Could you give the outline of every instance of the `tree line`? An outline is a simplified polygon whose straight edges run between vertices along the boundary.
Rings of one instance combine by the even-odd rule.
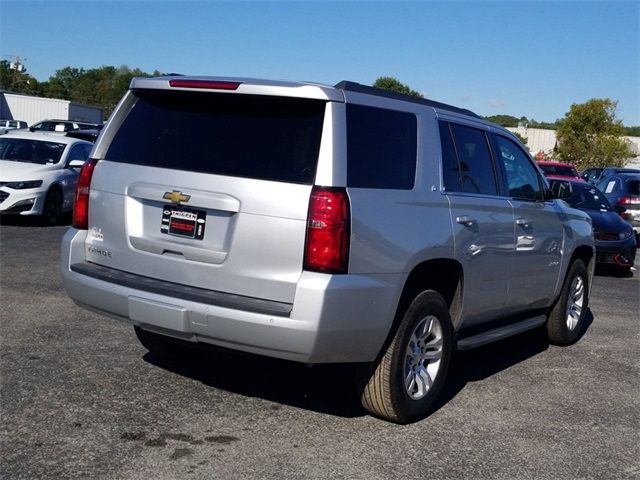
[[[7,91],[42,97],[55,98],[101,107],[104,111],[105,119],[109,116],[128,88],[132,78],[137,77],[146,77],[162,75],[158,70],[148,73],[136,68],[132,69],[125,65],[118,67],[110,66],[88,69],[67,66],[57,71],[46,81],[40,82],[23,68],[20,72],[4,59],[0,63],[0,89]]]

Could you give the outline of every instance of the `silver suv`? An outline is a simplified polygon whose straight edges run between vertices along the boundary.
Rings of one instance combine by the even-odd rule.
[[[575,342],[584,329],[594,256],[590,217],[552,196],[542,175],[517,139],[509,132],[463,109],[346,82],[331,87],[314,84],[178,76],[134,79],[80,174],[72,226],[62,244],[62,271],[67,292],[78,305],[131,323],[144,347],[157,354],[173,355],[177,344],[206,344],[306,363],[354,362],[363,406],[374,415],[402,424],[426,416],[444,382],[452,354],[546,324],[550,342],[565,345]]]

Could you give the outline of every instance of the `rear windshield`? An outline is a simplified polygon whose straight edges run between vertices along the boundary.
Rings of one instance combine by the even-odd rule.
[[[156,91],[137,91],[137,101],[114,137],[105,155],[105,160],[223,175],[312,185],[317,165],[326,102],[307,99],[245,95]]]
[[[628,188],[629,194],[637,196],[640,195],[640,180],[631,180],[629,181],[628,182]]]
[[[582,185],[573,184],[572,193],[565,201],[573,207],[581,209],[600,210],[610,210],[611,207],[609,202],[601,191],[594,187],[588,184]]]
[[[577,176],[577,172],[574,168],[566,166],[550,165],[539,165],[544,172],[549,175]]]

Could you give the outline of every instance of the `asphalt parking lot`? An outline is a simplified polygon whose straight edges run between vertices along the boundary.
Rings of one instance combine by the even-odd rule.
[[[64,293],[58,271],[60,240],[67,226],[40,228],[32,222],[3,221],[0,230],[0,446],[0,477],[8,479],[75,478],[126,479],[252,478],[325,479],[460,478],[533,479],[640,478],[640,284],[637,270],[632,278],[596,276],[591,296],[591,325],[579,343],[567,348],[549,346],[540,330],[457,356],[438,410],[424,421],[403,427],[365,416],[352,392],[348,368],[330,366],[312,368],[263,358],[221,354],[196,355],[184,362],[165,361],[145,352],[130,326],[80,309]]]

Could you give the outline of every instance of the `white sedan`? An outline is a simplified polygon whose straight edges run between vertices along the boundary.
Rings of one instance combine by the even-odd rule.
[[[58,219],[60,214],[73,208],[75,188],[80,168],[88,157],[94,144],[82,140],[56,135],[25,132],[11,132],[0,137],[0,214],[31,215],[40,215],[44,223],[53,225]]]

